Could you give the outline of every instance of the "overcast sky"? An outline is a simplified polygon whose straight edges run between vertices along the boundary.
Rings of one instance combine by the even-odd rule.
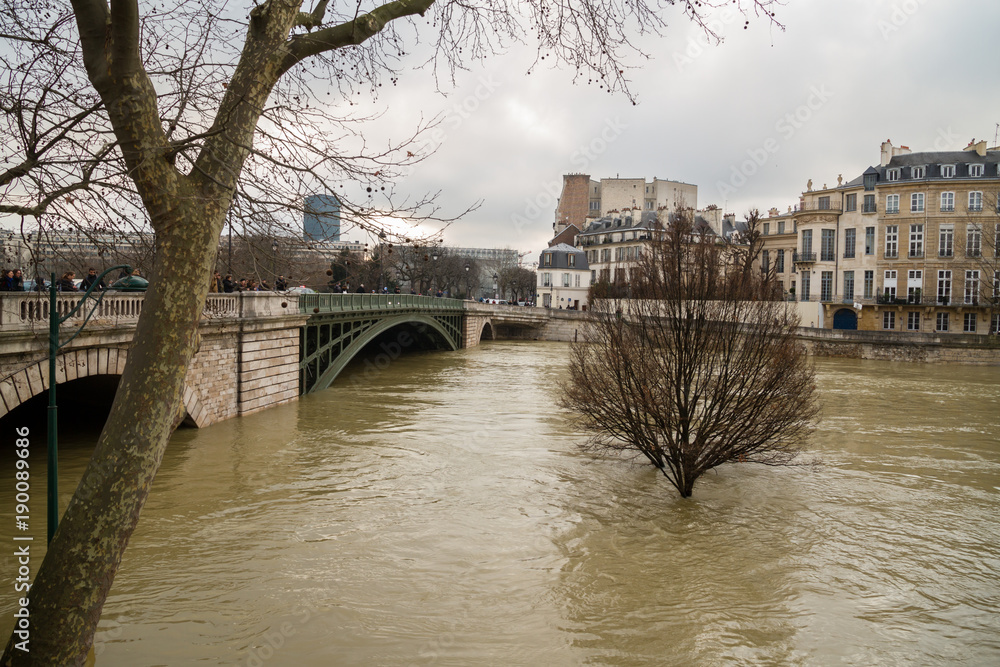
[[[615,176],[671,179],[698,185],[698,207],[714,204],[742,216],[750,207],[787,209],[812,178],[815,187],[835,184],[839,173],[848,181],[879,160],[879,143],[888,139],[916,150],[961,150],[974,138],[994,143],[1000,111],[995,32],[1000,23],[1000,3],[995,0],[790,0],[776,12],[785,32],[758,18],[744,30],[742,17],[715,16],[724,43],[708,45],[703,34],[677,11],[665,37],[639,42],[654,58],[631,75],[636,107],[622,94],[611,96],[587,85],[572,85],[570,71],[538,68],[526,76],[531,54],[523,47],[461,74],[445,98],[432,92],[421,74],[408,74],[378,102],[388,111],[377,131],[403,133],[423,117],[445,114],[439,150],[397,186],[403,192],[441,191],[442,214],[454,213],[480,199],[483,206],[446,230],[446,245],[512,248],[537,254],[550,238],[556,195],[564,173],[586,173],[595,179]]]

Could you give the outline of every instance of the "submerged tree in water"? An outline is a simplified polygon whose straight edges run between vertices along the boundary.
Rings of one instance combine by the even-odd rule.
[[[691,497],[695,481],[707,471],[726,462],[754,462],[772,465],[787,465],[794,459],[817,416],[813,370],[794,334],[798,317],[780,298],[780,287],[755,259],[759,253],[758,215],[752,212],[740,243],[726,242],[705,229],[698,229],[688,213],[679,211],[668,226],[658,229],[637,262],[629,269],[633,298],[626,300],[601,299],[591,305],[592,318],[585,341],[573,345],[570,376],[564,387],[563,404],[583,416],[583,425],[592,435],[586,447],[597,452],[627,452],[644,457],[661,471],[683,497]]]

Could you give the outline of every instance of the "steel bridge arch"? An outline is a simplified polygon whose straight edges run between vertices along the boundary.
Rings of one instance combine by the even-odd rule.
[[[369,343],[385,332],[402,325],[413,325],[422,326],[437,332],[451,351],[461,348],[462,332],[462,318],[461,314],[447,315],[436,315],[417,313],[402,313],[383,317],[370,317],[361,319],[350,317],[315,318],[302,328],[301,341],[302,359],[300,363],[300,394],[312,393],[326,389],[354,357]]]

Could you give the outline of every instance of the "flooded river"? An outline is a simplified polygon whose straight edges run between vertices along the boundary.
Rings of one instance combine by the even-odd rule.
[[[286,406],[199,430],[179,430],[173,438],[109,599],[94,646],[97,666],[210,665],[993,665],[1000,664],[1000,369],[817,359],[823,418],[802,467],[725,466],[699,479],[692,499],[683,500],[653,468],[614,461],[595,461],[577,451],[583,435],[554,403],[569,347],[563,344],[505,342],[454,352],[404,356],[374,375],[355,364],[330,389]],[[89,447],[64,430],[61,457],[63,508],[84,466]],[[9,536],[13,518],[12,483],[0,483],[0,537]],[[43,473],[35,467],[37,536],[44,543]],[[13,594],[3,594],[1,628],[10,628]],[[14,578],[13,559],[4,557],[4,582]],[[34,439],[42,463],[44,432]]]

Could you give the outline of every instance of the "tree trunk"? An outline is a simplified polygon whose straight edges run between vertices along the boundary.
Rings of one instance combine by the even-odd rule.
[[[207,294],[207,276],[213,268],[216,242],[224,221],[224,210],[218,203],[201,201],[181,207],[175,220],[163,221],[156,243],[156,263],[124,372],[107,422],[77,490],[67,508],[30,591],[30,653],[6,649],[3,665],[61,665],[84,664],[104,603],[159,466],[169,438],[179,420],[185,374],[197,346],[197,327]],[[185,267],[179,271],[161,271],[159,267]]]

